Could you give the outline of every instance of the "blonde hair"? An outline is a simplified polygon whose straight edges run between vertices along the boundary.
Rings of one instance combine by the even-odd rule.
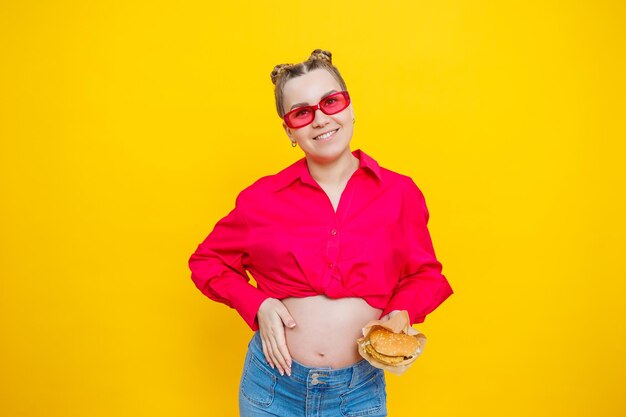
[[[307,60],[301,63],[293,64],[282,64],[276,65],[271,73],[271,79],[275,87],[274,91],[275,95],[276,109],[281,119],[285,113],[283,105],[284,98],[283,93],[284,86],[288,80],[305,74],[315,69],[325,69],[335,78],[340,85],[342,90],[347,90],[346,84],[338,70],[332,63],[332,56],[331,52],[326,50],[315,49]]]

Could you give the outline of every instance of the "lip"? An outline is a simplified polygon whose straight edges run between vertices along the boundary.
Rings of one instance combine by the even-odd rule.
[[[330,130],[321,134],[317,135],[313,138],[314,141],[319,142],[325,142],[331,140],[335,135],[338,132],[339,128],[335,128],[337,129]],[[328,133],[331,132],[335,132],[328,137],[324,139],[314,139],[317,137]]]

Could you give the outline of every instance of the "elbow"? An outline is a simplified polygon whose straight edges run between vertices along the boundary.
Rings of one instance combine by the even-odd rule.
[[[191,280],[200,292],[213,301],[224,303],[226,302],[225,298],[220,296],[213,285],[219,277],[219,273],[212,268],[211,267],[208,257],[204,255],[199,250],[192,254],[188,261],[188,266],[191,272]]]
[[[227,298],[223,297],[216,289],[214,284],[219,276],[206,275],[201,273],[197,273],[192,271],[191,278],[198,290],[208,298],[216,302],[222,303],[230,307],[231,305]]]
[[[448,297],[455,293],[446,277],[443,275],[441,275],[442,280],[438,293],[441,300],[441,302],[445,301]]]

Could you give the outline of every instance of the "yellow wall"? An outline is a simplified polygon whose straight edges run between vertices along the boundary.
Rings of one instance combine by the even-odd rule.
[[[357,119],[352,147],[364,149],[386,167],[412,176],[426,196],[431,215],[430,227],[436,252],[456,293],[418,327],[430,338],[426,351],[405,376],[387,375],[390,416],[625,416],[623,393],[626,354],[624,144],[624,2],[489,1],[317,2],[235,2],[205,2],[4,1],[0,12],[0,415],[52,417],[235,416],[239,374],[250,331],[234,311],[207,299],[193,286],[186,260],[216,221],[230,210],[237,192],[262,175],[273,173],[304,155],[300,148],[292,149],[275,113],[269,73],[275,64],[303,60],[315,48],[331,49],[352,94]]]

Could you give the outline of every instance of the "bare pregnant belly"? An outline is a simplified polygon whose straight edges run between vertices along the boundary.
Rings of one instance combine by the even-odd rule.
[[[338,368],[352,365],[362,359],[358,352],[356,339],[362,336],[362,328],[368,321],[378,319],[383,311],[367,304],[363,299],[353,298],[331,299],[322,295],[303,298],[287,298],[282,301],[298,325],[292,329],[286,328],[286,344],[293,359],[307,366],[314,367],[325,367]]]

